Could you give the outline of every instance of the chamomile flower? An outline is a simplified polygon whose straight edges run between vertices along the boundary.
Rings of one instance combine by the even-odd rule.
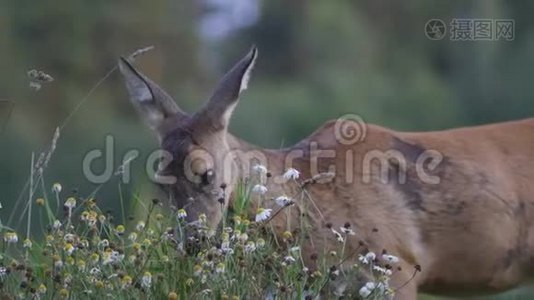
[[[376,258],[376,254],[373,252],[368,252],[365,256],[361,255],[359,255],[359,261],[363,263],[364,264],[368,264],[373,262]]]
[[[372,292],[372,290],[370,290],[365,286],[363,286],[359,291],[359,295],[363,298],[367,298]]]
[[[76,205],[76,199],[73,197],[69,197],[66,201],[64,205],[65,207],[69,209],[73,209]]]
[[[245,231],[244,233],[240,233],[238,237],[239,241],[243,243],[245,243],[248,239],[249,237],[247,233]]]
[[[95,267],[93,267],[89,272],[91,275],[96,276],[100,274],[101,272],[101,270]]]
[[[288,255],[284,257],[282,264],[288,265],[293,263],[297,261],[296,260],[293,256],[289,255]]]
[[[73,234],[69,233],[67,234],[65,234],[64,238],[63,236],[64,241],[70,243],[74,243],[74,242],[76,238],[77,237]]]
[[[116,226],[115,230],[117,234],[121,235],[124,234],[125,230],[125,226],[123,225],[119,225],[117,226]]]
[[[253,171],[254,171],[261,175],[266,174],[268,172],[266,167],[265,166],[260,164],[257,164],[253,166]]]
[[[350,235],[355,235],[355,232],[349,227],[342,226],[341,228],[340,226],[340,231],[345,234]]]
[[[26,248],[31,249],[32,247],[32,241],[29,239],[25,239],[23,243],[23,247]]]
[[[135,242],[137,239],[137,234],[138,233],[132,232],[128,235],[128,239],[133,242]]]
[[[272,209],[260,208],[259,208],[256,214],[255,219],[256,222],[262,222],[269,219],[271,215]]]
[[[251,253],[255,251],[256,249],[256,244],[252,241],[250,241],[246,243],[244,248],[244,252],[247,253]]]
[[[144,273],[141,279],[141,286],[145,288],[150,288],[152,281],[152,277],[151,273],[147,271],[147,272]]]
[[[383,254],[382,257],[383,260],[388,263],[393,264],[397,263],[399,260],[399,258],[395,256],[387,254]]]
[[[178,220],[182,220],[186,218],[187,216],[187,212],[183,208],[178,210],[177,215]]]
[[[62,190],[62,185],[59,183],[54,183],[52,187],[52,191],[55,193],[60,193]]]
[[[198,264],[193,267],[193,275],[196,276],[200,276],[202,272],[203,271],[202,266]]]
[[[37,292],[40,294],[45,294],[47,292],[47,288],[44,284],[40,284],[38,288],[37,287]]]
[[[365,284],[365,288],[366,287],[370,290],[374,290],[376,288],[376,284],[373,282],[368,282]]]
[[[100,258],[99,254],[95,253],[93,253],[90,255],[90,259],[93,264],[94,264],[98,263]]]
[[[292,239],[293,236],[291,232],[289,231],[285,231],[282,235],[282,236],[284,240],[288,240]]]
[[[257,249],[258,248],[262,248],[264,247],[266,242],[265,241],[263,238],[259,238],[256,242]]]
[[[275,201],[278,206],[283,207],[289,206],[293,204],[294,204],[293,200],[287,196],[283,195],[276,198]]]
[[[103,257],[102,263],[103,265],[112,264],[118,263],[124,259],[124,254],[122,254],[117,251],[113,250],[108,250],[110,251],[104,251],[102,259]]]
[[[130,275],[126,275],[121,278],[121,286],[124,290],[125,289],[131,286],[132,282],[132,277],[128,276]]]
[[[235,225],[240,225],[242,221],[241,217],[239,216],[234,216],[234,221]]]
[[[60,228],[61,228],[62,224],[61,223],[59,220],[55,220],[52,225],[52,228],[56,230]]]
[[[388,269],[378,266],[374,265],[376,266],[373,266],[373,270],[377,271],[378,272],[387,276],[390,276],[392,273],[392,271]]]
[[[283,177],[286,181],[289,180],[295,180],[299,178],[300,174],[301,173],[297,170],[293,168],[288,168],[285,173],[284,172]]]
[[[139,221],[136,225],[136,229],[137,231],[141,231],[144,230],[145,226],[145,222],[143,221]]]
[[[16,232],[11,231],[4,233],[4,240],[5,242],[13,244],[18,242],[18,234],[17,236]]]
[[[63,266],[63,261],[60,259],[54,261],[54,266],[56,270],[60,270]]]
[[[258,184],[253,187],[252,192],[262,195],[266,194],[268,190],[266,186]]]
[[[104,248],[109,247],[109,240],[105,239],[103,239],[98,243],[98,247]]]
[[[338,242],[343,243],[345,241],[344,238],[339,232],[332,228],[331,230]]]
[[[216,269],[215,267],[215,272],[218,273],[224,273],[225,271],[225,264],[221,262],[222,263],[217,264]]]
[[[206,214],[203,213],[198,216],[198,223],[201,227],[206,226],[207,222],[207,218]]]
[[[79,271],[85,271],[86,267],[86,264],[84,260],[79,259],[79,260],[76,261],[76,265],[77,265]]]
[[[64,247],[64,251],[69,255],[73,255],[71,254],[75,251],[75,247],[70,243],[66,243]]]
[[[67,289],[64,288],[59,291],[59,295],[61,299],[67,299],[69,295],[69,293]]]

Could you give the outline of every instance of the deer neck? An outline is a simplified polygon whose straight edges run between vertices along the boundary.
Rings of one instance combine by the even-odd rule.
[[[251,144],[232,135],[228,134],[228,142],[231,149],[237,150],[237,153],[241,153],[242,157],[237,157],[239,173],[238,178],[258,178],[243,167],[243,160],[250,160],[253,154],[263,157],[261,162],[267,169],[271,176],[267,177],[261,184],[265,185],[268,191],[261,204],[265,208],[272,208],[274,213],[278,208],[274,199],[279,196],[283,195],[294,198],[301,193],[302,189],[295,181],[287,181],[283,180],[282,176],[286,170],[286,161],[287,153],[292,149],[283,149],[277,150],[264,148]],[[285,231],[291,228],[287,228],[287,217],[294,220],[294,225],[298,224],[298,218],[300,210],[297,203],[296,209],[291,209],[289,213],[285,212],[281,213],[270,221],[276,231],[280,236]],[[251,209],[256,210],[258,206],[258,201],[252,201]],[[253,184],[261,183],[255,180],[254,179]],[[253,195],[255,200],[258,195]],[[298,169],[298,165],[293,167]]]

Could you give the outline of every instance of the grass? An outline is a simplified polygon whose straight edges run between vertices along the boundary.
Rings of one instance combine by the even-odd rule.
[[[122,224],[116,224],[113,213],[100,210],[96,197],[100,186],[88,195],[65,195],[59,183],[48,186],[43,176],[56,147],[60,132],[65,127],[72,116],[104,81],[116,70],[116,65],[90,89],[56,131],[48,149],[38,155],[32,154],[29,177],[19,197],[9,209],[12,213],[5,224],[0,220],[1,249],[0,256],[0,298],[63,299],[90,299],[103,297],[117,299],[248,299],[265,298],[292,299],[297,298],[312,299],[320,295],[329,297],[339,293],[355,296],[362,294],[368,299],[381,299],[385,293],[393,293],[388,284],[390,270],[385,269],[379,258],[367,259],[367,263],[348,265],[342,253],[349,234],[333,234],[331,238],[339,240],[340,254],[335,253],[314,259],[317,266],[313,269],[306,267],[301,252],[302,236],[286,231],[280,239],[270,230],[268,211],[263,210],[261,220],[251,211],[252,187],[248,184],[239,184],[235,204],[233,212],[225,211],[222,226],[215,232],[206,227],[205,216],[200,216],[196,227],[187,229],[191,236],[185,237],[184,211],[163,214],[157,211],[161,204],[158,200],[124,199],[119,185],[119,195],[122,219],[124,220],[126,203],[141,210],[142,219],[133,221],[134,225],[127,228]],[[53,78],[44,72],[32,70],[28,72],[30,87],[37,91]],[[356,276],[365,272],[368,279],[352,290],[336,284],[346,277]],[[32,223],[38,220],[43,233],[37,234],[31,231]],[[147,47],[134,52],[129,58],[133,59],[153,48]],[[25,228],[18,232],[9,224],[25,224]],[[288,207],[283,206],[275,214]]]
[[[353,238],[348,227],[339,232],[332,230],[332,241],[338,244],[340,250],[313,257],[315,268],[308,267],[305,262],[310,260],[301,250],[304,235],[286,231],[280,238],[270,228],[270,213],[258,219],[258,212],[252,212],[251,207],[262,204],[254,202],[254,186],[263,182],[248,182],[237,185],[233,211],[224,210],[222,225],[215,232],[207,228],[205,217],[201,216],[193,229],[185,225],[184,218],[188,211],[161,212],[159,200],[124,199],[119,185],[120,215],[124,221],[126,204],[140,211],[141,219],[132,221],[132,227],[116,223],[114,213],[100,210],[97,195],[99,188],[89,195],[65,195],[59,183],[47,186],[43,175],[56,146],[60,130],[67,124],[71,117],[102,83],[116,70],[115,66],[93,86],[55,133],[49,148],[37,157],[32,153],[30,175],[24,190],[28,192],[27,197],[22,193],[11,209],[12,214],[6,224],[21,224],[26,220],[24,235],[0,221],[1,248],[0,255],[0,299],[92,299],[96,298],[133,299],[300,299],[334,298],[342,295],[349,298],[382,299],[396,291],[387,284],[395,266],[387,265],[382,257],[369,253],[362,247],[358,261],[350,263],[344,250],[347,240]],[[531,299],[520,291],[506,294],[503,299]],[[38,220],[43,233],[35,234],[30,231],[34,220]],[[148,47],[134,52],[132,59],[152,48]],[[290,205],[283,205],[271,215],[276,215]],[[17,223],[16,216],[19,206],[23,207]],[[307,197],[304,187],[299,197]],[[420,299],[439,299],[421,295]],[[193,234],[187,237],[183,233],[187,230]],[[47,197],[51,188],[53,196]]]
[[[166,214],[158,213],[161,203],[156,199],[144,205],[143,218],[134,222],[130,229],[114,222],[114,214],[100,210],[97,200],[92,196],[86,197],[63,196],[60,183],[52,186],[54,197],[33,197],[34,190],[27,210],[28,220],[39,219],[44,230],[42,239],[19,239],[20,234],[7,227],[2,227],[2,255],[0,259],[0,297],[52,299],[91,299],[99,297],[111,297],[115,299],[253,299],[269,297],[280,299],[314,299],[320,295],[330,298],[339,292],[352,297],[359,296],[361,285],[354,289],[339,287],[344,278],[354,278],[364,273],[370,275],[365,294],[367,299],[382,299],[384,294],[395,292],[388,287],[388,275],[372,268],[384,268],[380,258],[349,265],[341,254],[332,253],[322,258],[316,257],[318,268],[307,269],[300,251],[303,240],[293,233],[285,232],[280,240],[270,229],[268,217],[258,221],[256,214],[250,212],[253,191],[250,185],[242,183],[237,188],[236,206],[232,212],[225,211],[224,225],[215,232],[206,227],[205,216],[200,216],[196,227],[186,229],[195,233],[186,239],[184,217],[187,212],[182,210]],[[344,243],[352,236],[347,232],[331,236],[339,240],[339,253],[343,253]]]

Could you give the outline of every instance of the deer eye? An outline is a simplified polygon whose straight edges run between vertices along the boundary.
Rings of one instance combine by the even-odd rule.
[[[215,177],[214,171],[211,169],[209,169],[201,175],[201,183],[204,185],[208,185],[212,183]]]

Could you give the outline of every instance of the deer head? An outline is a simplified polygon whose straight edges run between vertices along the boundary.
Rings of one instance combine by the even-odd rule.
[[[156,134],[164,153],[158,172],[158,182],[177,208],[187,208],[187,221],[191,222],[198,219],[200,214],[205,214],[211,227],[215,227],[222,219],[222,211],[228,204],[233,185],[237,179],[235,162],[225,159],[231,148],[231,138],[227,130],[230,119],[242,91],[247,88],[248,81],[259,51],[253,46],[249,53],[224,75],[208,101],[195,114],[188,114],[181,110],[173,99],[160,87],[134,68],[128,60],[123,58],[119,59],[119,68],[125,80],[131,101],[139,114]]]

